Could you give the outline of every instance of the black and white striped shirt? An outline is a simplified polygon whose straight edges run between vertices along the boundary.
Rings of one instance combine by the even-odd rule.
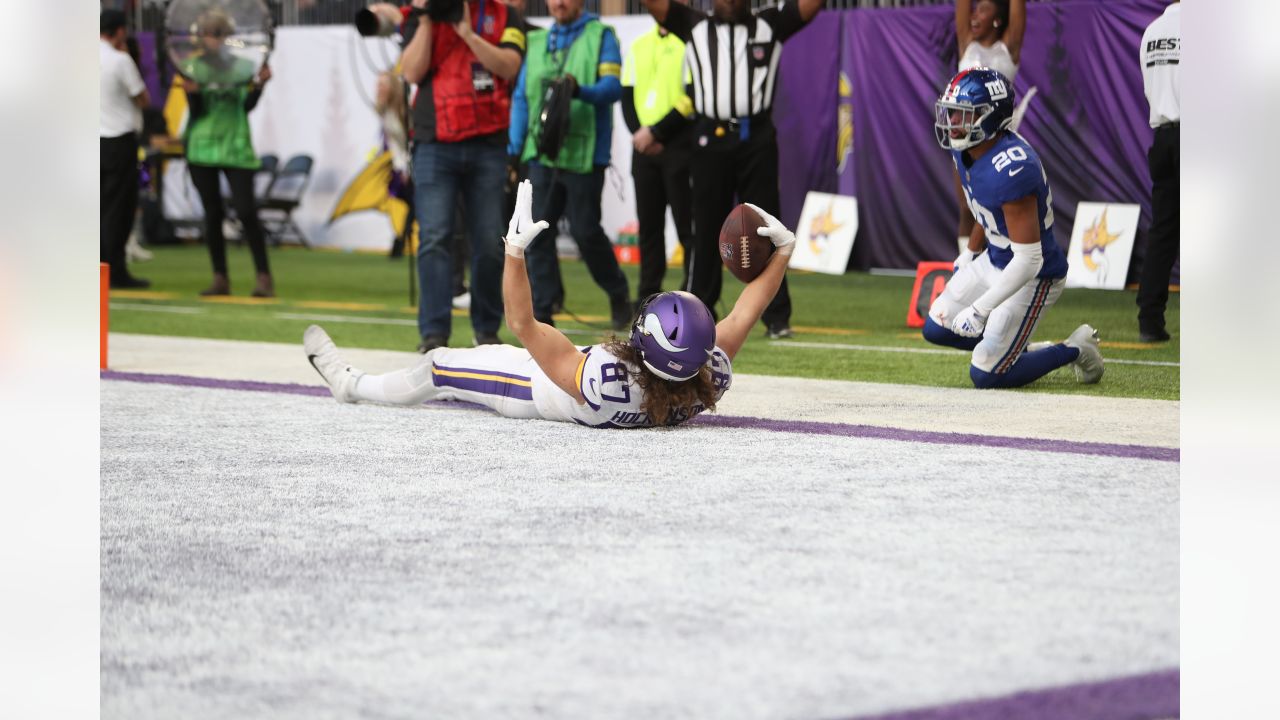
[[[787,0],[782,6],[760,9],[745,23],[725,22],[676,2],[671,2],[663,26],[686,43],[685,63],[692,81],[692,98],[695,111],[701,115],[723,121],[757,115],[770,111],[773,102],[782,43],[804,27],[796,0]]]

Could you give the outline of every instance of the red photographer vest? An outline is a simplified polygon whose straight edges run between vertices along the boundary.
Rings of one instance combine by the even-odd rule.
[[[510,116],[510,95],[507,81],[486,69],[458,35],[451,24],[436,22],[433,27],[432,70],[433,76],[431,84],[436,118],[435,130],[437,141],[454,142],[507,130]],[[507,6],[493,0],[474,0],[468,3],[475,33],[496,46],[500,43],[507,20]],[[482,21],[479,12],[480,2],[485,7]]]

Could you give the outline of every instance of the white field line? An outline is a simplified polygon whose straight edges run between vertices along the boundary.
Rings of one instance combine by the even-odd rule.
[[[968,355],[964,350],[943,348],[921,348],[848,344],[800,341],[790,340],[771,341],[769,345],[839,350],[944,355]],[[1106,358],[1105,363],[1110,364],[1137,365],[1167,367],[1181,367],[1179,362],[1132,360]]]
[[[206,312],[206,308],[198,307],[175,306],[163,305],[154,305],[113,302],[108,305],[112,309],[134,310],[156,312],[164,312],[182,314],[202,314]]]
[[[384,318],[361,316],[326,315],[294,313],[275,313],[274,317],[281,319],[298,320],[317,322],[326,322],[368,324],[378,324],[402,326],[417,326],[417,320],[390,318]],[[600,335],[597,331],[557,328],[567,335]]]
[[[965,355],[966,351],[944,348],[921,348],[831,343],[789,340],[769,341],[770,345],[780,346],[853,351],[943,355]],[[274,313],[275,318],[303,321],[408,326],[416,326],[416,320],[407,319],[294,313]],[[110,308],[116,309],[187,314],[203,314],[207,309],[196,307],[152,305],[126,303],[111,303]],[[1133,360],[1106,358],[1107,364],[1170,367],[1181,367],[1179,362]],[[566,335],[596,336],[601,334],[597,331],[560,328]]]
[[[359,324],[375,324],[405,326],[416,326],[418,321],[410,319],[385,318],[361,316],[326,315],[294,313],[274,313],[274,317],[281,319],[296,320],[304,320],[318,322],[352,323]]]

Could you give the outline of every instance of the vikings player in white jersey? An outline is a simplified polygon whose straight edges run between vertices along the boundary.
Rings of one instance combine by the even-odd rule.
[[[473,348],[438,348],[426,354],[416,366],[381,375],[368,375],[342,361],[335,345],[322,328],[312,325],[304,333],[304,347],[309,361],[329,386],[337,401],[415,405],[431,400],[458,400],[482,404],[507,417],[563,421],[604,428],[631,428],[678,424],[712,408],[732,383],[732,360],[776,293],[785,273],[796,238],[778,220],[752,205],[766,222],[758,234],[770,238],[776,249],[763,272],[744,289],[731,312],[717,324],[705,304],[687,292],[663,292],[643,300],[629,337],[581,349],[554,327],[535,320],[523,251],[548,223],[531,219],[532,189],[527,179],[518,188],[516,208],[508,228],[503,283],[504,308],[507,324],[524,346],[486,345]]]
[[[1104,369],[1096,331],[1086,323],[1075,330],[1063,343],[1027,345],[1041,316],[1062,295],[1068,261],[1053,235],[1052,197],[1044,170],[1034,149],[1021,137],[1008,129],[1014,107],[1012,85],[998,72],[988,68],[977,68],[957,73],[936,104],[936,133],[940,146],[951,151],[967,202],[978,222],[971,233],[968,247],[956,260],[954,274],[929,311],[923,335],[931,343],[972,350],[971,379],[977,388],[1006,388],[1023,386],[1062,366],[1071,364],[1079,381],[1097,383]]]

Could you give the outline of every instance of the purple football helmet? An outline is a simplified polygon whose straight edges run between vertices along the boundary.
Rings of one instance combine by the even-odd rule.
[[[684,381],[693,378],[708,361],[715,346],[716,330],[714,318],[703,302],[688,292],[670,291],[651,295],[642,302],[630,336],[630,344],[638,350],[645,367],[659,377],[673,381]]]

